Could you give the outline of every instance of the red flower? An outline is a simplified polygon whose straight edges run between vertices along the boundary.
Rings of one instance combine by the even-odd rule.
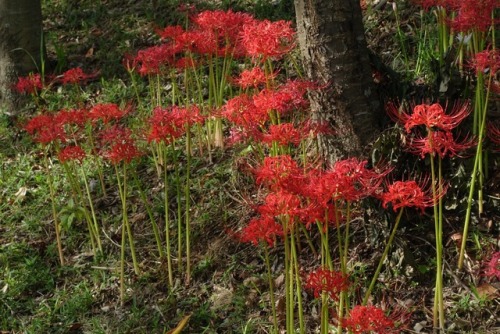
[[[54,115],[54,121],[59,124],[72,126],[73,125],[77,126],[78,128],[82,128],[88,120],[88,114],[87,110],[83,109],[76,109],[66,110],[62,109],[58,113]]]
[[[243,54],[239,35],[244,25],[254,21],[252,16],[246,13],[227,11],[215,10],[213,11],[205,11],[198,14],[193,19],[199,30],[197,40],[195,44],[197,52],[201,54],[213,54],[217,56],[225,57],[226,55],[239,56]]]
[[[64,148],[59,152],[58,156],[59,162],[63,163],[70,160],[77,160],[81,163],[86,156],[86,154],[80,146],[68,146]]]
[[[336,271],[331,270],[324,268],[320,268],[310,273],[309,273],[306,279],[305,288],[313,291],[315,298],[320,298],[323,292],[326,292],[331,299],[335,301],[338,301],[340,293],[347,290],[350,284],[348,276]]]
[[[204,122],[204,118],[200,113],[200,109],[196,106],[182,108],[175,106],[168,108],[164,108],[158,107],[154,109],[152,117],[148,121],[151,127],[148,137],[148,141],[152,141],[169,143],[175,139],[183,135],[187,129],[187,125],[191,126],[194,124],[200,124]]]
[[[426,136],[413,138],[408,144],[408,151],[412,153],[420,155],[423,159],[428,153],[432,156],[438,155],[441,159],[448,155],[449,157],[458,156],[460,152],[475,146],[477,142],[472,138],[464,138],[461,142],[457,142],[450,131],[432,131]]]
[[[17,82],[14,87],[15,91],[16,91],[21,94],[31,94],[35,93],[40,90],[42,90],[43,86],[40,74],[30,74],[29,76],[23,77],[19,77]]]
[[[500,252],[497,252],[492,255],[492,258],[488,261],[486,270],[485,274],[486,276],[495,277],[499,280],[500,280]]]
[[[284,123],[276,125],[271,125],[269,128],[269,132],[262,135],[261,139],[263,143],[266,143],[270,145],[275,142],[282,146],[286,146],[290,144],[297,146],[305,136],[297,129],[296,129],[292,123]]]
[[[266,84],[267,80],[271,80],[277,75],[275,74],[270,75],[267,79],[265,72],[259,67],[255,67],[251,69],[241,72],[240,77],[234,80],[235,83],[244,89],[252,87],[256,88],[263,84]]]
[[[84,73],[82,69],[78,67],[77,68],[73,68],[68,70],[62,74],[62,76],[61,80],[63,84],[77,84],[86,80],[95,78],[97,75],[97,73],[89,74]]]
[[[295,46],[295,32],[291,25],[291,21],[280,21],[272,22],[267,20],[259,21],[255,20],[244,25],[242,30],[241,37],[243,45],[246,50],[247,54],[255,58],[260,58],[264,60],[270,57],[279,59],[292,50]]]
[[[93,106],[88,115],[89,119],[94,120],[92,121],[102,120],[103,123],[106,124],[110,123],[113,120],[118,120],[120,119],[129,112],[131,108],[122,109],[117,105],[113,103],[104,103]]]
[[[473,60],[472,60],[470,65],[474,68],[476,72],[484,73],[488,69],[493,76],[497,73],[500,68],[500,51],[497,49],[493,50],[486,50],[476,53]]]
[[[179,46],[171,44],[162,44],[162,45],[150,47],[146,49],[138,51],[137,55],[133,62],[139,66],[138,73],[143,76],[153,74],[159,74],[163,73],[166,69],[174,63],[175,57],[178,53],[182,51],[182,46]]]
[[[458,32],[480,31],[485,32],[494,24],[492,17],[493,12],[498,6],[498,0],[464,0],[462,1],[450,2],[453,8],[456,12],[456,16],[450,20],[449,25],[450,23],[451,28]]]
[[[260,112],[255,106],[253,99],[249,96],[245,94],[241,94],[227,101],[222,110],[221,115],[226,118],[231,122],[237,125],[246,129],[258,127],[259,125],[263,125],[269,118],[267,110],[264,112]]]
[[[121,162],[130,163],[134,159],[141,155],[132,138],[130,129],[120,127],[115,125],[103,131],[100,136],[102,144],[107,148],[102,151],[102,156],[107,159],[113,164],[117,164]]]
[[[64,131],[63,127],[61,123],[56,121],[55,117],[53,115],[43,114],[34,117],[26,124],[24,128],[29,134],[33,135],[33,139],[37,142],[44,144],[48,144],[58,140],[62,142],[66,142],[66,135]]]
[[[376,333],[380,334],[389,333],[399,333],[399,330],[396,330],[394,321],[384,314],[382,310],[373,306],[364,306],[356,305],[350,312],[349,317],[342,319],[342,327],[355,334],[370,333]]]
[[[438,128],[445,131],[449,131],[456,127],[461,122],[470,114],[471,110],[469,101],[462,104],[455,104],[450,113],[446,113],[441,105],[436,103],[431,105],[423,104],[418,105],[413,108],[413,113],[408,113],[405,109],[401,110],[391,102],[388,106],[388,114],[394,121],[403,125],[408,133],[416,126],[424,126],[428,129]]]
[[[243,242],[249,242],[257,246],[261,242],[266,242],[270,248],[273,246],[275,242],[276,236],[282,236],[283,234],[282,226],[275,222],[274,218],[265,216],[258,218],[252,219],[247,226],[240,231],[237,235],[239,236],[239,240]]]
[[[266,196],[264,204],[259,206],[257,210],[264,216],[271,217],[277,217],[279,218],[286,217],[290,219],[288,223],[293,224],[293,217],[300,215],[300,200],[298,196],[283,190],[278,190],[278,191],[270,193]]]
[[[191,126],[195,124],[204,124],[205,118],[201,113],[199,108],[195,105],[190,105],[192,106],[182,108],[175,106],[172,108],[172,112],[175,114],[178,121],[179,126]]]
[[[262,165],[255,169],[254,172],[256,176],[256,184],[265,184],[273,190],[286,189],[291,190],[296,187],[299,186],[302,172],[295,161],[288,155],[280,155],[282,156],[269,157],[265,157]]]
[[[153,110],[153,113],[148,122],[150,125],[150,130],[148,136],[148,141],[162,142],[162,141],[168,144],[172,142],[175,139],[181,136],[184,132],[184,127],[179,125],[177,118],[177,114],[172,112],[171,108],[164,108],[158,107]]]
[[[397,181],[389,185],[387,191],[382,194],[381,197],[383,203],[383,207],[387,208],[389,203],[391,203],[393,210],[396,211],[400,208],[409,207],[414,207],[421,210],[423,212],[426,207],[431,207],[435,205],[439,199],[445,195],[447,187],[443,185],[436,187],[442,191],[436,194],[436,198],[433,198],[431,183],[427,180],[424,180],[420,186],[414,179],[409,181]]]
[[[383,179],[391,169],[387,168],[384,169],[379,172],[366,168],[367,162],[366,160],[361,161],[356,158],[351,158],[338,161],[335,163],[331,171],[330,171],[324,175],[325,188],[330,190],[331,198],[342,199],[349,201],[356,201],[366,197],[374,195],[378,189],[379,189]]]
[[[315,86],[310,82],[297,80],[289,80],[288,82],[281,86],[276,90],[264,89],[252,98],[259,113],[267,113],[273,110],[277,112],[281,115],[284,115],[296,109],[304,108],[308,106],[309,102],[305,95],[308,89]]]
[[[182,26],[177,25],[173,25],[175,26],[168,26],[163,29],[156,29],[157,36],[158,34],[162,40],[171,40],[175,42],[178,37],[184,35],[185,31]]]

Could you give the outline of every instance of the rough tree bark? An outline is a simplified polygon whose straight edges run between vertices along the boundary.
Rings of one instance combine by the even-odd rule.
[[[320,141],[323,155],[330,160],[336,160],[343,157],[361,155],[364,146],[369,143],[380,129],[380,103],[377,96],[372,79],[359,0],[294,0],[296,12],[299,43],[306,73],[309,78],[319,83],[323,88],[310,93],[311,108],[316,118],[328,121],[336,131],[336,136],[321,136]]]
[[[12,114],[17,110],[16,96],[12,93],[11,88],[17,77],[26,75],[32,71],[37,71],[41,60],[42,44],[42,25],[41,4],[41,0],[0,0],[0,110]]]

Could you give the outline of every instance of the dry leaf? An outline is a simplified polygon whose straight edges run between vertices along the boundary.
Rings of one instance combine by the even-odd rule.
[[[89,49],[85,55],[85,58],[89,58],[93,57],[94,53],[94,49],[93,47]]]
[[[482,298],[486,298],[490,300],[491,300],[495,299],[498,295],[499,294],[499,290],[491,284],[486,283],[477,287],[477,291],[478,295]]]
[[[187,315],[181,320],[175,328],[165,333],[166,334],[177,334],[181,333],[181,332],[187,324],[191,315]]]
[[[28,189],[29,188],[22,186],[24,187],[19,188],[15,195],[15,202],[22,202],[25,197],[27,193]]]

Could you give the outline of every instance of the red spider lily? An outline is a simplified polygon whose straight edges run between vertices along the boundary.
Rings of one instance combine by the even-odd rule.
[[[262,142],[270,145],[274,142],[277,142],[279,145],[284,146],[291,144],[297,146],[305,136],[301,133],[299,129],[295,128],[292,123],[283,123],[276,125],[271,125],[269,128],[269,132],[264,134],[260,138]]]
[[[486,32],[495,23],[492,19],[492,15],[495,9],[498,8],[498,0],[466,0],[462,1],[450,1],[449,4],[456,13],[456,15],[450,20],[449,24],[451,28],[458,32],[464,32],[477,31]]]
[[[320,298],[323,292],[327,293],[330,298],[335,301],[338,301],[341,291],[347,291],[350,285],[349,278],[348,276],[340,272],[335,271],[324,268],[320,268],[310,273],[309,273],[306,279],[305,288],[313,291],[315,298]]]
[[[302,177],[302,172],[295,161],[288,155],[279,155],[281,156],[269,157],[264,158],[262,165],[255,169],[253,171],[256,176],[256,184],[265,184],[272,190],[286,189],[291,191],[299,185]]]
[[[245,94],[241,94],[229,100],[228,100],[222,109],[221,114],[224,117],[234,124],[246,129],[258,127],[259,125],[263,125],[265,122],[269,120],[269,115],[267,111],[263,112],[257,109],[254,103],[253,98]]]
[[[62,109],[54,115],[54,121],[59,124],[72,126],[73,125],[79,128],[84,127],[89,118],[88,117],[88,113],[86,109],[74,109],[68,110]]]
[[[101,120],[105,124],[107,124],[114,120],[115,121],[120,119],[130,112],[131,108],[130,106],[125,109],[120,109],[120,107],[113,103],[103,103],[95,105],[91,108],[88,114],[88,118],[95,122],[96,121]]]
[[[281,115],[284,115],[296,109],[306,108],[309,104],[308,99],[304,97],[308,88],[311,88],[315,86],[311,82],[298,80],[289,80],[288,82],[281,86],[277,90],[265,89],[263,90],[253,97],[254,104],[261,113],[269,112],[273,110],[277,112]]]
[[[324,188],[330,190],[331,198],[342,199],[349,201],[357,201],[363,198],[374,195],[378,189],[379,189],[384,177],[390,172],[391,168],[386,168],[379,172],[366,168],[367,162],[366,160],[361,161],[356,158],[352,158],[339,161],[336,162],[331,170],[324,175],[324,179],[327,183]]]
[[[280,218],[287,217],[289,220],[289,224],[293,223],[293,218],[299,216],[300,212],[300,198],[296,195],[283,190],[278,190],[268,194],[265,199],[265,203],[257,208],[257,210],[261,215],[269,217],[276,217]]]
[[[238,39],[238,35],[244,25],[254,22],[254,20],[252,16],[246,13],[236,12],[230,11],[215,10],[213,11],[204,11],[193,17],[192,21],[202,30],[208,30],[214,32],[215,35],[234,44]]]
[[[180,58],[176,61],[174,66],[178,71],[182,71],[186,69],[194,69],[198,65],[196,61],[191,57],[183,57],[181,58]]]
[[[314,201],[310,201],[307,205],[303,206],[299,214],[299,219],[305,226],[308,230],[312,224],[321,224],[323,230],[325,233],[329,226],[337,227],[345,222],[345,217],[341,211],[332,203],[325,203],[327,204],[319,203]]]
[[[48,144],[55,141],[65,142],[67,138],[61,123],[56,121],[55,117],[53,115],[43,114],[34,117],[28,121],[24,128],[27,132],[33,136],[34,141],[44,144]]]
[[[43,89],[43,85],[42,80],[40,74],[31,74],[28,76],[24,77],[20,77],[19,76],[18,81],[14,86],[14,90],[19,93],[22,94],[32,94],[37,92]]]
[[[492,75],[496,74],[500,68],[500,51],[497,49],[493,50],[486,50],[476,53],[473,60],[470,62],[470,66],[475,69],[476,72],[486,72],[488,69]]]
[[[150,47],[146,49],[138,51],[138,52],[133,62],[135,62],[138,66],[138,70],[139,74],[143,76],[147,75],[156,74],[161,74],[173,64],[175,63],[175,58],[178,53],[182,51],[182,46],[179,46],[171,44],[162,44],[162,45]]]
[[[443,184],[437,187],[438,191],[435,199],[432,193],[432,186],[428,179],[424,179],[420,184],[413,180],[405,181],[397,181],[387,186],[387,191],[380,195],[384,208],[387,208],[390,202],[395,213],[400,208],[414,207],[424,212],[425,208],[434,206],[438,201],[441,198],[446,194],[447,186]]]
[[[185,126],[191,126],[195,124],[204,124],[205,118],[201,113],[199,107],[195,105],[190,105],[192,106],[181,108],[176,106],[172,107],[172,111],[175,115],[180,125]]]
[[[175,26],[168,26],[163,29],[156,29],[155,31],[158,36],[163,40],[170,40],[174,42],[175,42],[178,37],[183,35],[185,32],[184,28],[178,25],[173,25]]]
[[[387,316],[385,314],[382,309],[372,306],[366,306],[356,305],[350,312],[349,316],[341,320],[342,327],[355,334],[372,333],[384,334],[385,333],[399,333],[401,329],[396,329],[394,320]]]
[[[230,133],[228,138],[227,139],[227,144],[230,146],[234,145],[238,143],[244,143],[256,138],[259,138],[260,135],[257,129],[246,129],[238,127],[234,127],[230,129]]]
[[[97,72],[91,74],[87,74],[79,67],[75,68],[70,69],[63,73],[60,80],[64,85],[69,84],[78,84],[84,81],[95,78],[98,74]]]
[[[491,277],[496,277],[499,281],[500,279],[500,252],[495,252],[492,256],[492,257],[488,262],[486,268],[485,275]]]
[[[456,127],[470,114],[471,111],[470,102],[465,102],[461,104],[455,104],[450,113],[446,113],[441,105],[436,103],[431,105],[424,104],[416,105],[413,109],[412,113],[400,109],[392,103],[389,103],[387,108],[389,116],[396,122],[402,124],[408,133],[416,126],[424,126],[428,129],[438,128],[445,131],[449,131]]]
[[[174,140],[184,134],[186,130],[186,126],[191,126],[195,124],[200,124],[204,122],[204,118],[200,113],[198,106],[193,106],[185,108],[182,108],[175,106],[167,108],[158,107],[154,109],[153,113],[148,122],[150,125],[150,131],[148,137],[148,141],[171,143]]]
[[[72,160],[76,160],[81,163],[86,156],[86,154],[80,146],[69,146],[65,147],[59,152],[58,157],[59,161],[62,163]]]
[[[426,136],[413,138],[408,143],[407,151],[419,155],[423,158],[429,153],[432,157],[438,155],[441,159],[447,156],[451,157],[456,156],[460,156],[459,153],[470,148],[475,146],[477,144],[475,138],[464,138],[461,142],[457,142],[450,131],[432,131]]]
[[[241,242],[248,242],[253,244],[256,246],[261,242],[266,242],[270,248],[274,245],[276,237],[283,235],[283,230],[281,224],[276,223],[276,221],[271,217],[263,216],[263,217],[252,219],[246,227],[236,234]]]
[[[141,153],[136,146],[132,138],[132,134],[130,129],[125,128],[115,125],[103,131],[100,136],[101,142],[106,148],[101,151],[102,156],[107,159],[113,164],[118,164],[121,162],[130,163],[134,159],[140,156]]]
[[[276,73],[271,74],[267,79],[265,72],[259,67],[255,67],[251,69],[241,72],[240,77],[235,79],[234,82],[242,88],[245,89],[252,87],[257,88],[267,82],[267,80],[272,80],[276,77]]]
[[[241,34],[242,44],[246,50],[247,54],[255,58],[260,58],[264,60],[271,57],[278,59],[282,57],[289,52],[295,47],[295,32],[291,25],[291,21],[280,21],[272,22],[267,20],[259,21],[255,20],[244,25]]]

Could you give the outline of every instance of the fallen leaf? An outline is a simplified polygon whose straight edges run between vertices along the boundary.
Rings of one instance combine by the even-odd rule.
[[[85,58],[89,58],[93,57],[94,53],[94,49],[93,47],[89,49],[85,55]]]
[[[478,295],[482,298],[485,298],[491,300],[495,299],[498,295],[499,293],[499,289],[490,284],[486,283],[477,287],[477,291]]]
[[[187,324],[191,315],[187,315],[181,320],[175,328],[165,333],[166,334],[179,334]]]

